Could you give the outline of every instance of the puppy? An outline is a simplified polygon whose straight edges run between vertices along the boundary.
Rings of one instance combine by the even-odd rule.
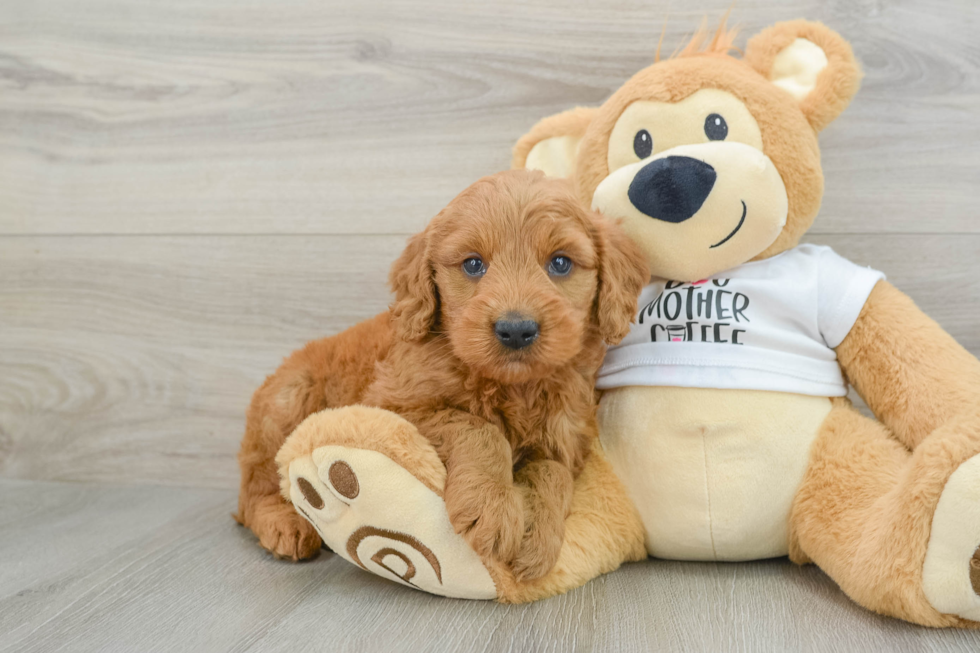
[[[237,519],[256,533],[262,545],[280,557],[299,559],[313,555],[321,543],[310,525],[280,498],[274,456],[287,436],[306,416],[321,409],[359,403],[392,410],[413,423],[435,448],[448,469],[444,497],[452,525],[480,555],[508,562],[520,580],[543,576],[557,561],[575,480],[597,434],[594,380],[607,344],[624,338],[636,311],[637,295],[649,277],[642,255],[617,227],[582,207],[568,183],[530,171],[511,171],[483,178],[457,197],[411,240],[389,275],[396,299],[389,311],[333,337],[313,342],[291,356],[254,395],[239,458],[243,474]]]

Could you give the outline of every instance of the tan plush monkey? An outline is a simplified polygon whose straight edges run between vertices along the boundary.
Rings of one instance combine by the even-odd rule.
[[[599,413],[602,448],[642,516],[648,553],[669,559],[748,560],[788,554],[796,563],[816,562],[853,600],[874,611],[925,625],[977,627],[980,613],[980,363],[877,272],[854,265],[825,247],[797,244],[816,217],[824,190],[817,134],[844,110],[858,89],[860,72],[848,42],[818,22],[795,21],[777,24],[750,39],[742,59],[729,56],[733,35],[722,26],[710,40],[703,32],[677,57],[655,63],[632,77],[600,107],[576,109],[541,120],[515,147],[514,165],[572,178],[582,200],[621,224],[646,253],[655,278],[641,295],[637,322],[628,338],[609,352],[596,384],[603,392]],[[859,392],[877,419],[862,417],[845,397],[848,382]]]

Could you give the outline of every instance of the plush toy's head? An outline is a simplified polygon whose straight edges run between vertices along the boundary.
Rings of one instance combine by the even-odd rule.
[[[708,43],[703,29],[678,56],[657,62],[636,74],[598,108],[579,108],[544,119],[515,145],[514,168],[537,168],[552,176],[571,176],[581,198],[609,218],[621,219],[624,229],[645,252],[654,276],[683,281],[699,280],[751,260],[769,257],[796,245],[817,214],[824,187],[816,134],[841,113],[857,90],[861,75],[849,44],[819,22],[795,21],[774,25],[750,39],[742,60],[729,55],[735,33],[722,25]]]

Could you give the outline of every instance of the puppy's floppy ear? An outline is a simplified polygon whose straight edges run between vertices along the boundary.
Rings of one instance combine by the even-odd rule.
[[[418,341],[425,337],[433,327],[437,312],[439,299],[428,251],[429,231],[423,231],[410,239],[404,251],[391,267],[389,278],[389,283],[395,294],[395,300],[390,309],[396,332],[405,341]]]
[[[549,177],[568,178],[575,172],[578,147],[590,123],[598,112],[597,108],[578,107],[540,120],[529,132],[520,138],[514,147],[512,165],[512,169],[530,169],[541,170]]]
[[[791,94],[815,131],[821,131],[844,110],[859,88],[861,72],[850,45],[837,33],[818,22],[798,20],[774,24],[750,39],[745,50],[744,61],[773,83]]]
[[[650,272],[645,259],[637,245],[627,237],[618,225],[598,214],[593,214],[593,221],[596,227],[595,240],[599,254],[598,279],[598,290],[594,309],[596,321],[603,339],[610,345],[618,344],[628,333],[637,312],[638,297],[642,289],[650,281]]]

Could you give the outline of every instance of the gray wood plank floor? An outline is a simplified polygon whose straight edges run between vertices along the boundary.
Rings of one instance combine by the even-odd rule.
[[[734,565],[655,562],[631,565],[563,597],[519,608],[437,599],[376,579],[327,554],[302,566],[273,562],[231,520],[237,477],[235,455],[249,395],[284,355],[309,339],[329,335],[386,308],[386,270],[410,235],[475,178],[508,167],[512,143],[540,117],[579,104],[596,104],[650,60],[669,8],[665,48],[672,51],[705,15],[716,21],[731,1],[573,0],[402,1],[236,0],[6,0],[0,4],[0,650],[710,650],[980,650],[980,633],[927,631],[858,610],[820,571],[779,561]],[[866,72],[863,89],[847,112],[821,135],[827,184],[824,207],[808,239],[883,271],[974,354],[980,354],[980,223],[976,206],[980,164],[980,7],[976,0],[745,0],[732,11],[746,38],[774,21],[802,16],[824,21],[851,40]]]
[[[978,650],[980,631],[930,631],[869,613],[850,603],[821,571],[780,560],[746,564],[649,562],[629,565],[566,595],[522,607],[438,598],[377,578],[326,552],[308,564],[276,563],[228,518],[227,509],[234,499],[233,491],[142,486],[112,488],[73,484],[0,480],[5,501],[0,504],[0,633],[0,652],[67,651],[379,651],[390,650],[459,651],[679,650],[700,651],[865,651],[870,652]],[[31,556],[10,556],[17,551],[31,551]]]

